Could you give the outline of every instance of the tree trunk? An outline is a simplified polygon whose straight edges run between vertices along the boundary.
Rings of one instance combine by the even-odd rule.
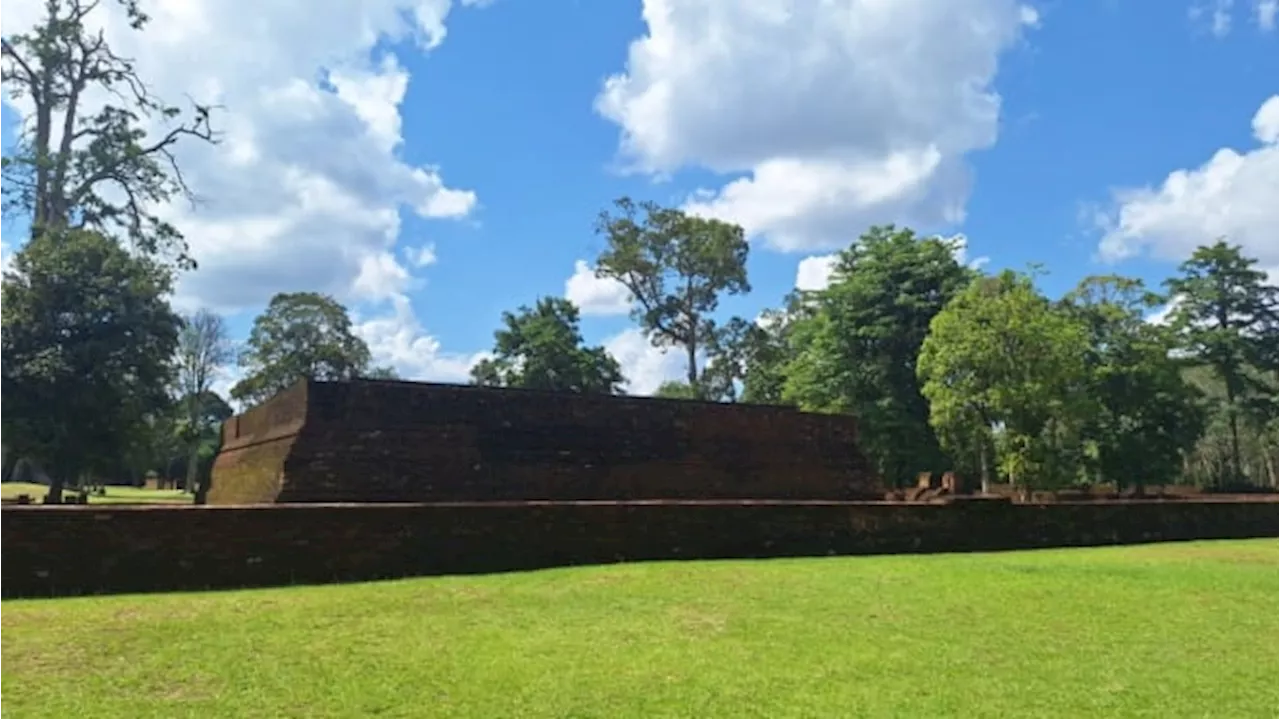
[[[199,446],[195,445],[189,450],[186,472],[185,489],[193,494],[193,504],[205,504],[207,496],[207,488],[204,481],[199,476]]]
[[[5,482],[13,481],[13,476],[15,472],[18,460],[14,452],[8,451],[3,451],[3,457],[0,461],[0,481]]]
[[[61,471],[55,471],[49,475],[50,484],[49,489],[44,501],[45,504],[61,504],[63,491],[65,485],[65,481]]]
[[[980,443],[979,456],[981,490],[982,494],[989,494],[990,490],[990,478],[988,462],[987,449],[985,442]]]
[[[691,335],[686,345],[688,367],[687,368],[687,377],[690,387],[700,399],[702,397],[702,391],[698,381],[698,370],[696,362],[697,340],[695,336]]]
[[[1236,392],[1232,381],[1228,378],[1226,389],[1228,409],[1228,419],[1230,443],[1230,462],[1232,476],[1231,480],[1233,484],[1240,484],[1244,477],[1242,469],[1242,463],[1236,402]]]

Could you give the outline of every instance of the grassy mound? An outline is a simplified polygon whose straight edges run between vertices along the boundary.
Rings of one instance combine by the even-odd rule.
[[[1277,713],[1277,542],[1258,540],[992,554],[637,564],[478,577],[433,578],[368,584],[219,593],[4,602],[3,607],[3,699],[7,715],[30,717],[624,717],[1268,717]]]

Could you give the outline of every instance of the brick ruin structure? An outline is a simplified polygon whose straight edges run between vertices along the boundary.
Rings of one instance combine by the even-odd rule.
[[[302,382],[223,425],[223,446],[214,464],[209,502],[213,504],[632,500],[855,500],[883,498],[882,485],[858,447],[857,423],[850,417],[807,413],[784,407],[577,394],[377,380]]]

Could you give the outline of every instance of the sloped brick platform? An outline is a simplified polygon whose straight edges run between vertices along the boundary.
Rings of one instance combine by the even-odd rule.
[[[214,465],[210,504],[342,502],[439,502],[460,501],[702,499],[856,500],[882,497],[880,485],[859,449],[856,422],[851,417],[813,414],[779,407],[543,392],[404,382],[363,381],[302,383],[224,425],[224,446]]]

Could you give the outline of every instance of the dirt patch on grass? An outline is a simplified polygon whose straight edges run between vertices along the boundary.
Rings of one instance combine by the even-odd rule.
[[[673,608],[668,612],[670,620],[684,632],[701,636],[723,633],[727,625],[727,618],[722,614],[693,607],[682,606]]]

